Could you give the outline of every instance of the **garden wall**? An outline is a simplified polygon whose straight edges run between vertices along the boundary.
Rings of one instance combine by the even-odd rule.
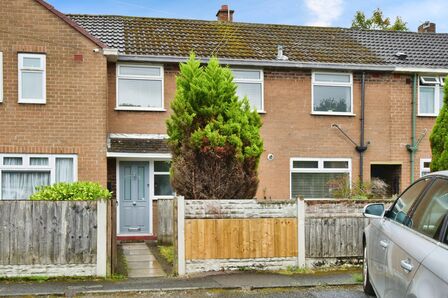
[[[0,201],[0,277],[37,276],[105,276],[107,267],[107,203],[92,201],[62,201],[58,202],[48,201]]]

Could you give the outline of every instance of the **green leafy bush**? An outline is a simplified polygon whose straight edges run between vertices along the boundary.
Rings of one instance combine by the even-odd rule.
[[[73,183],[59,183],[49,186],[43,186],[38,188],[36,193],[32,194],[29,200],[42,201],[78,201],[93,200],[110,199],[112,194],[108,190],[97,183],[89,182],[75,182]]]
[[[258,113],[251,107],[247,98],[238,98],[231,70],[227,67],[220,66],[217,58],[212,58],[206,66],[201,66],[200,62],[192,54],[188,61],[180,65],[180,72],[177,78],[177,86],[175,98],[171,105],[173,112],[167,123],[167,128],[170,148],[172,152],[171,182],[177,194],[182,195],[187,199],[251,199],[255,196],[258,185],[258,163],[263,150],[263,142],[260,135],[261,119]]]
[[[444,94],[443,105],[441,109],[437,118],[436,123],[434,127],[430,136],[430,142],[432,153],[432,160],[430,166],[432,172],[444,170],[448,170],[448,84],[445,83],[444,88]]]

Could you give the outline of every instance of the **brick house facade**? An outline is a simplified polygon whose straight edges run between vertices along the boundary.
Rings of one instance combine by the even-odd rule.
[[[412,123],[415,118],[414,142],[426,131],[414,157],[414,180],[427,170],[423,163],[431,158],[428,136],[435,122],[437,102],[430,113],[421,107],[419,98],[422,75],[437,79],[439,85],[427,84],[428,88],[438,94],[441,77],[448,73],[448,62],[439,57],[448,54],[448,36],[443,34],[360,31],[347,29],[235,23],[226,21],[202,21],[104,16],[71,15],[66,19],[43,1],[22,0],[5,3],[1,9],[0,27],[8,29],[0,32],[0,50],[3,54],[3,99],[0,105],[0,158],[23,157],[23,162],[31,169],[31,158],[50,156],[51,182],[58,181],[57,157],[74,156],[76,163],[74,179],[96,181],[111,188],[119,204],[119,235],[154,235],[156,230],[155,210],[157,198],[172,195],[169,186],[169,166],[170,154],[166,146],[166,121],[170,113],[170,102],[174,97],[178,63],[185,60],[192,48],[204,62],[214,54],[241,75],[256,75],[260,77],[240,80],[241,85],[251,83],[260,87],[257,102],[263,122],[262,134],[265,148],[259,167],[260,183],[256,198],[285,199],[304,193],[314,196],[327,196],[328,188],[313,194],[311,189],[304,190],[307,184],[324,188],[329,176],[346,175],[353,184],[360,180],[360,155],[344,132],[356,143],[360,143],[362,108],[361,98],[365,98],[364,135],[367,149],[363,154],[363,179],[368,182],[372,177],[384,178],[391,186],[393,194],[402,191],[411,181],[412,171],[408,145],[412,145]],[[18,103],[18,75],[28,71],[20,69],[19,57],[21,53],[46,54],[46,104]],[[336,86],[348,98],[343,112],[317,111],[313,101],[317,100],[319,92]],[[151,106],[144,108],[133,98],[151,101]],[[0,166],[0,175],[9,169],[5,161]],[[319,84],[318,76],[336,81]],[[123,221],[140,217],[145,224]],[[396,55],[398,49],[408,55],[404,60]],[[125,213],[134,208],[147,211],[140,213]],[[149,90],[147,99],[138,88]],[[413,119],[413,100],[418,114]],[[363,73],[365,90],[363,95],[362,88]],[[13,171],[21,171],[18,164]],[[425,48],[430,43],[435,49]]]

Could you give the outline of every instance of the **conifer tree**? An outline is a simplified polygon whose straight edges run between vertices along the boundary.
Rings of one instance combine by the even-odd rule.
[[[448,84],[445,83],[444,88],[444,94],[443,105],[436,120],[436,123],[434,127],[430,136],[430,142],[432,153],[432,158],[430,167],[432,172],[444,170],[448,170]],[[445,82],[448,82],[446,79],[445,78]]]
[[[173,113],[167,121],[167,129],[169,137],[169,145],[172,152],[171,182],[176,193],[183,196],[187,199],[249,199],[255,196],[259,180],[257,172],[260,156],[263,151],[263,143],[260,135],[261,119],[258,113],[251,108],[247,98],[239,99],[236,94],[236,86],[233,82],[233,77],[229,68],[220,66],[217,58],[212,58],[206,66],[202,66],[192,53],[190,59],[185,63],[180,64],[180,72],[176,80],[176,94],[171,106]]]

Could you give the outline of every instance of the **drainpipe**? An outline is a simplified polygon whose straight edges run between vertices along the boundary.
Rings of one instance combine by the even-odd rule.
[[[417,151],[416,136],[416,125],[417,103],[417,74],[414,74],[413,80],[412,95],[412,127],[411,144],[406,146],[410,154],[410,182],[413,183],[415,179],[414,167],[415,161],[415,152]]]
[[[360,145],[356,147],[356,149],[359,153],[360,157],[359,174],[360,185],[363,185],[364,177],[363,165],[364,163],[364,151],[367,150],[367,146],[365,146],[365,72],[362,72],[361,83],[361,117],[360,122],[361,120],[360,139]]]

